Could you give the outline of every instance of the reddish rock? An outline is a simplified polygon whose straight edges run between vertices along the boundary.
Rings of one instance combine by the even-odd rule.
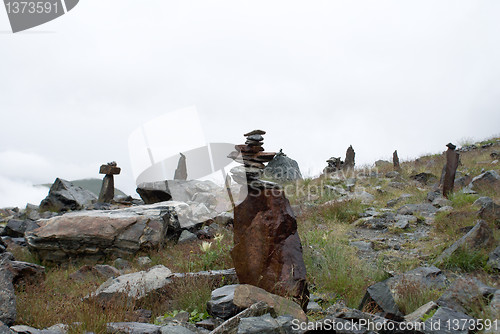
[[[234,217],[234,247],[231,253],[238,278],[240,283],[253,285],[264,289],[269,292],[285,297],[291,296],[305,309],[308,303],[309,295],[306,280],[306,270],[302,255],[302,248],[297,229],[297,223],[289,202],[281,190],[273,189],[264,190],[249,188],[249,194],[244,201],[235,208]]]

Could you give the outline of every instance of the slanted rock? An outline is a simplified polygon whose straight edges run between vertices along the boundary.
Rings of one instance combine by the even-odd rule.
[[[386,281],[382,282],[379,282],[369,287],[368,288],[364,297],[358,309],[362,310],[366,307],[376,308],[380,313],[383,317],[393,320],[399,321],[403,320],[403,315],[399,309],[397,305]]]
[[[496,225],[500,225],[500,205],[497,204],[492,201],[484,204],[481,208],[478,213],[479,217],[487,221],[493,222],[498,224]]]
[[[160,202],[168,201],[172,199],[172,196],[167,181],[159,181],[157,182],[145,182],[138,185],[136,190],[145,204],[152,204]]]
[[[498,192],[500,191],[500,175],[494,170],[490,170],[475,177],[474,177],[468,187],[470,189],[476,191],[490,190]]]
[[[121,275],[120,271],[116,268],[112,266],[106,265],[96,265],[92,266],[88,265],[83,266],[77,271],[69,275],[69,279],[70,278],[77,281],[82,281],[97,277],[98,278],[107,278],[107,279],[120,276]]]
[[[238,327],[238,334],[275,334],[279,333],[279,329],[280,327],[278,323],[271,315],[267,313],[265,315],[257,317],[250,317],[241,319],[240,323]]]
[[[13,238],[24,237],[24,233],[28,231],[32,231],[40,226],[35,222],[30,220],[26,220],[10,219],[4,229],[3,234],[2,232],[3,235],[13,237]]]
[[[161,334],[161,327],[156,325],[144,323],[130,322],[116,322],[112,323],[107,323],[106,328],[108,333],[117,334]]]
[[[43,260],[55,262],[67,261],[71,258],[84,258],[89,261],[95,261],[107,256],[121,257],[134,254],[141,250],[156,249],[163,246],[168,230],[180,230],[181,226],[177,212],[178,206],[184,203],[172,202],[153,204],[116,210],[104,210],[82,211],[69,213],[46,220],[40,220],[40,228],[26,233],[26,237],[29,248]]]
[[[23,284],[38,284],[44,281],[45,277],[45,268],[39,265],[26,262],[9,260],[3,262],[3,268],[8,271],[9,271],[12,278],[12,282],[15,286]]]
[[[437,257],[434,263],[438,264],[441,263],[452,255],[456,251],[460,248],[464,247],[470,250],[490,247],[495,242],[492,230],[491,230],[486,222],[480,219],[473,228],[466,234],[458,240]]]
[[[97,197],[91,192],[78,186],[74,186],[71,182],[58,178],[57,178],[51,187],[48,195],[40,204],[40,211],[55,211],[57,212],[73,210],[80,210],[90,205],[97,200]]]
[[[468,328],[462,327],[451,328],[451,326],[446,326],[446,324],[459,323],[469,323],[473,318],[463,313],[455,311],[449,308],[445,307],[440,307],[435,313],[435,314],[424,322],[424,334],[468,334],[469,332]]]
[[[281,181],[293,181],[303,179],[297,162],[289,157],[280,150],[275,156],[267,165],[264,170],[264,175],[266,178],[270,178]]]
[[[437,208],[432,205],[433,204],[427,203],[423,203],[419,204],[408,204],[401,207],[397,210],[397,213],[401,215],[415,215],[430,216],[434,215],[437,211]]]
[[[484,300],[490,300],[497,290],[496,288],[489,287],[477,279],[470,277],[456,279],[451,285],[436,302],[438,305],[452,309],[458,312],[469,313],[472,309],[485,304]]]
[[[174,174],[174,180],[187,180],[187,170],[186,157],[184,154],[180,153],[180,157],[178,162],[178,166],[177,167]]]

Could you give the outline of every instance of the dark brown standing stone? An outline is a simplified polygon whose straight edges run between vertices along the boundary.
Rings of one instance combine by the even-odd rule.
[[[249,187],[249,194],[243,202],[236,206],[234,213],[234,247],[231,253],[240,284],[250,284],[264,289],[269,292],[286,297],[291,296],[306,310],[309,298],[306,280],[306,270],[302,255],[302,248],[297,229],[297,223],[289,202],[286,198],[283,191],[275,189],[258,190]]]
[[[276,153],[271,152],[261,152],[264,131],[255,130],[246,134],[247,140],[246,145],[236,145],[237,152],[231,153],[229,157],[245,165],[231,169],[233,179],[247,188],[248,194],[234,210],[234,247],[231,254],[239,282],[256,286],[283,297],[293,297],[305,310],[308,304],[309,296],[306,280],[306,270],[302,255],[302,248],[297,229],[297,223],[289,202],[286,198],[284,193],[276,183],[262,181],[258,179],[265,162],[272,160]]]
[[[346,169],[353,169],[355,165],[355,153],[351,145],[347,150],[346,152],[346,156],[343,168]]]
[[[105,165],[101,165],[100,170],[100,174],[105,174],[99,195],[98,202],[103,203],[109,203],[113,200],[114,196],[114,179],[113,175],[117,175],[121,173],[121,168],[117,167],[117,163],[113,161]]]
[[[400,171],[401,168],[400,167],[399,159],[397,150],[396,149],[393,153],[393,162],[394,170],[396,171]]]
[[[175,171],[174,176],[174,180],[187,180],[187,173],[186,156],[181,153],[180,152],[180,157],[178,163],[177,169]]]
[[[450,193],[453,192],[455,176],[459,161],[459,154],[455,150],[456,146],[451,143],[445,145],[449,148],[446,152],[446,161],[444,177],[443,182],[443,196],[447,198]]]

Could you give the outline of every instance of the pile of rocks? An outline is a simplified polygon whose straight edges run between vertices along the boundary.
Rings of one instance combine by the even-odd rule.
[[[231,152],[228,157],[243,165],[231,169],[232,176],[235,182],[242,185],[248,185],[249,187],[258,189],[263,188],[276,187],[276,185],[272,183],[263,181],[258,179],[261,175],[265,167],[264,163],[271,161],[277,153],[271,152],[264,152],[263,143],[263,136],[266,132],[261,130],[255,130],[243,135],[247,138],[244,145],[236,145],[235,147],[236,151]]]
[[[343,169],[344,162],[342,161],[340,157],[332,157],[326,161],[328,165],[324,168],[323,173],[328,174],[333,173],[342,169]]]

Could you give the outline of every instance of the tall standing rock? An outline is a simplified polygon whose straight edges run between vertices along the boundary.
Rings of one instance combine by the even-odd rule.
[[[401,170],[399,160],[398,153],[396,149],[393,153],[393,166],[395,171],[399,171]]]
[[[346,170],[353,169],[355,165],[355,153],[351,145],[347,150],[346,152],[346,156],[344,164],[344,169]]]
[[[114,175],[120,174],[121,168],[117,167],[117,163],[113,161],[105,165],[101,165],[100,170],[100,174],[105,174],[99,195],[98,202],[103,203],[109,203],[113,200],[114,196]]]
[[[229,155],[234,159],[244,164],[246,178],[236,177],[235,181],[247,187],[249,195],[234,209],[234,247],[231,254],[237,275],[240,283],[253,285],[264,289],[269,292],[286,297],[293,297],[306,310],[309,298],[306,280],[306,270],[302,255],[302,248],[297,229],[297,223],[289,202],[281,188],[276,184],[262,181],[258,179],[259,171],[265,167],[263,163],[272,159],[274,153],[261,152],[264,131],[253,131],[247,134],[246,145],[236,145],[237,151]]]
[[[187,180],[187,171],[186,158],[184,154],[180,153],[180,157],[178,163],[177,169],[175,171],[174,176],[174,180]]]
[[[455,176],[459,161],[459,154],[455,150],[456,146],[451,143],[445,145],[449,148],[446,152],[446,163],[444,176],[443,183],[443,196],[446,197],[452,192],[453,192]]]

